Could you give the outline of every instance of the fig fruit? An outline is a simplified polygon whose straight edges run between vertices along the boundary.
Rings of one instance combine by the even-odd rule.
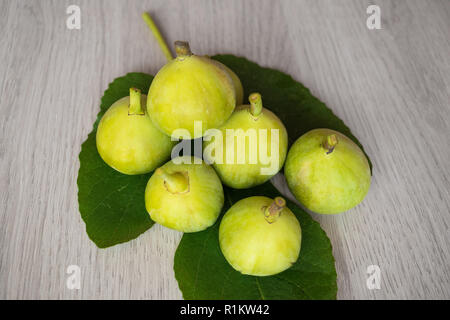
[[[264,183],[277,173],[282,167],[286,157],[288,141],[287,131],[280,119],[273,113],[262,106],[261,94],[254,93],[249,96],[250,105],[239,106],[227,121],[219,128],[219,132],[213,132],[212,137],[208,134],[204,138],[204,155],[206,160],[213,165],[224,184],[236,189],[250,188]]]
[[[301,136],[291,147],[288,154],[284,170],[288,185],[294,195],[305,207],[314,212],[325,214],[337,214],[348,210],[359,204],[365,197],[369,189],[371,181],[371,170],[367,159],[364,153],[354,142],[344,135],[336,131],[328,129],[314,129]]]
[[[218,217],[224,202],[224,194],[222,185],[219,178],[212,167],[198,159],[196,164],[193,157],[186,156],[176,158],[157,169],[148,182],[145,192],[145,202],[146,208],[152,219],[156,222],[166,227],[184,232],[195,232],[203,230],[214,224]]]
[[[274,200],[261,196],[255,196],[240,200],[227,211],[222,219],[219,230],[219,239],[220,247],[226,259],[233,268],[243,274],[258,276],[267,276],[279,273],[289,268],[297,261],[301,246],[301,227],[295,215],[286,206],[285,200],[278,196]]]
[[[155,125],[170,136],[176,129],[184,129],[188,131],[192,139],[200,138],[207,129],[217,127],[223,124],[232,113],[236,105],[236,92],[232,75],[217,63],[206,57],[193,55],[187,42],[176,41],[175,46],[177,57],[166,64],[157,74],[153,80],[148,93],[147,109]],[[202,131],[194,130],[195,121],[201,121]]]
[[[109,166],[122,173],[130,175],[141,174],[149,172],[153,170],[169,158],[174,142],[172,142],[170,137],[166,135],[154,126],[145,109],[146,96],[141,94],[140,90],[131,87],[130,95],[115,102],[104,114],[99,123],[96,135],[96,141],[97,149],[101,157]]]
[[[235,89],[236,97],[236,106],[238,106],[243,104],[243,94],[244,96],[243,88],[242,84],[238,76],[229,68],[227,66],[216,60],[211,59],[211,61],[221,68],[225,69],[230,76],[232,80]]]

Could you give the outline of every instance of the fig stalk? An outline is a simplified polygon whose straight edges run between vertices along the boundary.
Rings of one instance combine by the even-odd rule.
[[[189,180],[187,174],[180,172],[169,173],[165,172],[162,168],[158,168],[156,172],[157,174],[161,175],[164,181],[164,184],[167,190],[173,194],[178,194],[185,193],[189,191]]]
[[[250,108],[250,112],[254,117],[258,117],[261,114],[262,110],[262,102],[261,95],[258,93],[252,93],[249,97],[249,101],[251,105]]]
[[[328,154],[332,153],[334,149],[338,142],[337,136],[334,134],[330,134],[332,135],[328,135],[323,142],[323,148],[327,150],[327,154]]]
[[[142,105],[141,102],[141,92],[139,89],[135,88],[130,88],[130,101],[128,109],[128,115],[145,115],[145,110]]]
[[[271,224],[276,221],[279,216],[280,216],[282,211],[285,207],[286,206],[286,202],[283,198],[279,197],[276,197],[273,202],[269,206],[264,208],[264,214],[266,221],[270,224]]]
[[[184,41],[175,41],[174,46],[175,44],[175,49],[177,57],[178,58],[182,58],[191,56],[192,54],[190,47],[188,42]]]
[[[168,61],[174,60],[173,59],[173,57],[169,49],[160,32],[149,14],[145,12],[142,15],[143,20],[145,21],[152,33],[156,39],[161,49],[167,60]]]

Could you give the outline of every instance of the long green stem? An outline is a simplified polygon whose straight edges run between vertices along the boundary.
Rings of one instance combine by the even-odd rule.
[[[167,60],[168,61],[174,60],[172,54],[169,49],[160,32],[149,14],[145,12],[142,15],[143,20],[145,21],[152,33],[156,39],[161,49]]]
[[[139,89],[135,88],[130,88],[130,103],[128,109],[128,115],[143,115],[145,114],[145,110],[142,106],[141,101],[141,92]]]

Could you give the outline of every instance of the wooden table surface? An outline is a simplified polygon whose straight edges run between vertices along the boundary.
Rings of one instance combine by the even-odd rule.
[[[178,40],[189,40],[193,51],[202,54],[231,53],[288,73],[308,87],[344,121],[363,144],[373,163],[373,181],[370,192],[362,204],[345,214],[334,216],[313,215],[331,238],[338,277],[338,299],[450,299],[450,1],[394,0],[250,1],[124,1],[64,1],[0,0],[0,299],[21,299],[178,299],[182,297],[173,273],[173,255],[182,234],[156,225],[137,239],[108,249],[98,249],[88,238],[78,208],[76,184],[80,147],[92,128],[103,92],[114,78],[133,71],[156,73],[166,60],[139,15],[144,11],[150,11],[169,43]],[[68,30],[66,9],[71,3],[81,7],[81,30]],[[368,30],[366,9],[371,4],[379,5],[381,12],[381,30]],[[81,272],[81,290],[69,290],[66,285],[68,265],[79,265]],[[380,290],[369,290],[366,285],[368,265],[380,266]],[[278,176],[275,183],[284,189]]]

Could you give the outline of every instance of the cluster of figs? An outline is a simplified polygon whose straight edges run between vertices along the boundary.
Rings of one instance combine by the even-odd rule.
[[[166,227],[185,232],[196,232],[204,230],[216,222],[224,204],[224,190],[222,184],[235,189],[245,189],[263,184],[283,168],[290,189],[298,201],[311,211],[324,214],[334,214],[346,211],[360,203],[368,192],[371,179],[370,167],[362,150],[351,140],[341,133],[328,129],[315,129],[303,135],[288,149],[288,134],[282,122],[273,112],[263,107],[261,95],[257,93],[250,94],[249,105],[243,105],[243,88],[238,76],[225,65],[206,56],[193,55],[187,42],[176,41],[175,45],[176,57],[163,66],[153,79],[147,97],[135,88],[130,88],[130,95],[115,102],[104,114],[99,124],[96,136],[96,145],[101,158],[111,167],[124,174],[132,175],[143,174],[154,171],[148,182],[145,192],[145,206],[153,221]],[[302,237],[300,223],[280,196],[273,199],[263,196],[254,196],[237,201],[225,214],[220,222],[219,235],[220,246],[224,256],[233,268],[244,274],[259,276],[273,275],[288,269],[299,257]],[[222,158],[226,160],[230,152],[235,159],[240,150],[240,157],[247,160],[253,156],[256,161],[210,161],[189,156],[170,157],[176,142],[171,139],[172,132],[180,129],[189,132],[192,139],[203,138],[203,148],[207,148],[213,142],[222,144]],[[257,135],[253,143],[247,143],[238,150],[237,143],[229,144],[207,136],[208,129],[217,129],[225,137],[228,130],[233,129],[244,134],[250,129],[258,131],[265,130],[266,135]],[[262,144],[267,152],[277,157],[275,170],[264,174],[262,168],[268,166],[259,159]],[[202,131],[195,130],[195,124],[199,120],[202,125]],[[277,132],[277,139],[271,139],[271,132]]]

